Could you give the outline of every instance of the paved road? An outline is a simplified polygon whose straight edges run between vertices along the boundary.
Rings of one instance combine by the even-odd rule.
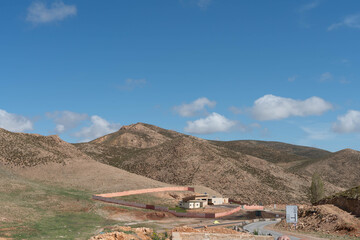
[[[272,224],[277,223],[277,221],[261,221],[259,222],[255,222],[244,226],[243,228],[248,231],[251,232],[255,231],[253,230],[258,230],[260,236],[261,235],[266,235],[270,234],[276,239],[280,236],[284,235],[284,234],[270,230],[264,229],[265,226]],[[300,240],[300,238],[294,237],[295,236],[286,235],[292,240]]]

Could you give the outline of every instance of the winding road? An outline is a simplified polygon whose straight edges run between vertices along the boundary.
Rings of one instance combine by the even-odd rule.
[[[254,232],[254,230],[258,231],[259,235],[272,235],[276,240],[279,236],[283,236],[284,234],[270,230],[264,229],[265,226],[277,223],[277,221],[258,221],[260,222],[255,222],[244,226],[243,228],[248,231],[250,232]],[[288,235],[287,236],[292,240],[300,240],[300,238]]]

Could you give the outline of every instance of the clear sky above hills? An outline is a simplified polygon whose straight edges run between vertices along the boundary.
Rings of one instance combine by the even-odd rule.
[[[117,130],[122,126],[138,122],[144,122],[204,138],[224,140],[252,139],[277,141],[317,147],[335,151],[345,148],[360,149],[360,81],[360,2],[356,0],[341,1],[331,0],[280,0],[276,1],[244,0],[166,0],[90,1],[86,0],[38,1],[0,1],[0,127],[13,131],[46,134],[58,134],[65,140],[72,142],[86,141]]]

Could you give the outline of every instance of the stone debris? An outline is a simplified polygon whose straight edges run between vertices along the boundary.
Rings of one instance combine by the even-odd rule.
[[[118,227],[112,228],[112,232],[100,234],[89,239],[90,240],[150,240],[152,239],[152,235],[154,234],[152,229],[143,227],[141,228],[132,228],[128,226],[120,226]]]
[[[298,215],[298,222],[295,228],[303,231],[314,232],[321,232],[329,234],[348,235],[358,237],[360,237],[360,221],[352,215],[332,205],[320,205],[318,206],[299,206]],[[283,229],[289,229],[294,230],[294,224],[287,224],[285,219],[280,222],[276,226]]]

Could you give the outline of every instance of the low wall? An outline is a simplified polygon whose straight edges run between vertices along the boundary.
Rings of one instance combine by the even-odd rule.
[[[217,218],[227,216],[239,211],[242,209],[242,206],[240,206],[238,207],[226,212],[215,213],[215,218]]]
[[[243,205],[243,209],[246,210],[264,210],[264,206],[250,205]]]
[[[113,197],[117,197],[133,195],[140,194],[161,192],[168,191],[190,191],[194,192],[194,187],[164,187],[166,188],[161,188],[143,189],[112,193],[94,195],[91,197],[95,200],[127,206],[139,208],[148,209],[159,211],[168,212],[178,217],[199,218],[218,218],[230,215],[243,209],[248,210],[264,210],[264,206],[253,206],[243,205],[228,211],[219,213],[211,213],[181,212],[177,212],[166,207],[153,205],[148,205],[134,202],[130,202],[122,200],[116,199],[112,199]]]
[[[113,197],[117,197],[133,195],[149,193],[163,192],[166,191],[170,192],[171,191],[190,191],[194,192],[194,188],[192,187],[163,187],[165,188],[160,188],[144,189],[134,190],[119,192],[113,193],[99,194],[95,196],[107,197],[109,198]]]

